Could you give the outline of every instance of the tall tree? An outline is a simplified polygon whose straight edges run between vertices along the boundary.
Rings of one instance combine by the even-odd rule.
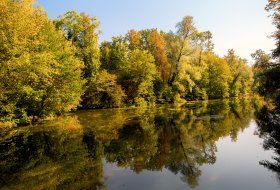
[[[92,18],[84,13],[79,14],[74,11],[70,11],[61,16],[56,22],[57,29],[61,29],[65,31],[65,36],[68,40],[72,41],[76,48],[77,48],[76,52],[76,56],[84,63],[84,67],[83,76],[86,79],[91,80],[91,78],[95,76],[99,68],[100,64],[99,59],[98,36],[97,31],[96,31],[99,25],[99,22],[96,17]]]
[[[207,91],[207,93],[210,99],[225,98],[229,97],[229,81],[231,81],[231,77],[230,68],[227,63],[225,59],[221,58],[218,57],[212,54],[208,54],[206,58],[206,61],[208,65],[208,83],[206,87]]]
[[[137,49],[129,53],[128,56],[127,62],[122,65],[120,69],[119,77],[120,82],[124,88],[127,95],[127,99],[129,104],[135,104],[139,106],[153,105],[155,103],[155,99],[153,87],[153,82],[155,78],[156,72],[156,68],[153,56],[149,52],[142,50]]]
[[[259,49],[260,50],[256,50],[256,52],[251,55],[254,61],[253,72],[254,70],[254,78],[255,88],[260,95],[265,96],[272,97],[275,93],[275,86],[277,86],[277,78],[276,80],[277,75],[274,75],[274,81],[272,77],[273,76],[269,76],[269,73],[273,72],[273,66],[271,65],[272,59],[270,55],[265,53],[263,50]]]
[[[276,47],[272,53],[272,57],[273,59],[269,61],[261,50],[257,51],[253,56],[256,62],[255,67],[255,69],[256,67],[258,72],[256,76],[261,83],[260,84],[263,92],[262,93],[269,97],[274,99],[277,105],[280,106],[280,62],[279,64],[280,56],[280,1],[278,0],[268,0],[268,3],[265,8],[268,11],[272,12],[271,16],[273,20],[273,24],[275,25],[277,30],[276,30],[272,36],[276,41]],[[260,65],[264,60],[265,62],[266,63]]]
[[[117,74],[120,70],[121,66],[127,61],[129,50],[129,45],[126,40],[123,36],[119,36],[117,37],[112,37],[112,42],[109,42],[105,41],[101,43],[100,50],[100,54],[101,68],[106,70],[110,72],[110,73],[114,73]]]
[[[192,54],[193,50],[190,43],[193,36],[196,32],[197,30],[195,26],[194,27],[193,18],[190,16],[185,16],[182,20],[181,22],[177,23],[176,27],[178,32],[174,33],[171,32],[165,35],[166,45],[169,61],[171,63],[172,67],[172,75],[169,82],[171,84],[174,82],[179,73],[179,69],[181,61],[184,56],[188,56]]]
[[[82,64],[74,55],[75,49],[63,36],[62,32],[56,30],[52,22],[48,20],[47,16],[40,7],[34,5],[34,0],[24,0],[16,1],[4,0],[0,2],[0,8],[1,12],[0,17],[0,47],[1,51],[0,64],[0,121],[14,121],[17,123],[26,123],[38,117],[43,117],[62,113],[76,108],[79,103],[81,94],[83,93],[82,87],[84,83],[80,78],[81,74]]]
[[[154,57],[157,68],[158,75],[161,81],[165,84],[167,83],[170,76],[170,71],[171,67],[169,61],[168,63],[167,53],[165,49],[165,44],[163,35],[155,29],[152,29],[148,30],[144,30],[140,31],[141,37],[141,45],[142,49],[149,51],[153,56]]]
[[[87,108],[104,108],[121,107],[124,99],[125,95],[120,85],[117,84],[117,75],[108,73],[106,70],[102,70],[97,73],[96,79],[91,82],[91,84],[88,89],[86,95],[83,96],[83,101],[85,104],[84,106]]]
[[[141,37],[141,33],[133,29],[131,30],[129,30],[126,35],[126,39],[127,39],[129,45],[129,49],[131,50],[140,49]]]
[[[197,46],[199,49],[199,56],[198,63],[201,64],[202,58],[202,54],[205,53],[213,52],[214,46],[213,42],[212,41],[212,33],[209,31],[205,31],[207,32],[197,32],[193,37],[193,46]]]
[[[99,25],[99,22],[96,17],[91,18],[90,16],[83,13],[78,14],[77,12],[73,11],[68,11],[64,15],[60,16],[59,20],[55,21],[57,28],[63,30],[65,34],[66,39],[72,42],[76,48],[75,54],[77,58],[78,58],[83,62],[84,66],[82,76],[86,81],[85,92],[82,98],[82,103],[83,108],[90,108],[95,107],[96,103],[88,101],[94,99],[92,91],[95,87],[96,82],[99,69],[100,65],[100,51],[98,45],[98,38],[97,29]]]
[[[230,49],[225,57],[226,60],[230,68],[232,79],[230,82],[229,86],[230,90],[230,95],[231,97],[248,94],[250,91],[252,86],[253,80],[253,74],[251,68],[247,65],[247,61],[246,60],[241,58],[236,55],[233,49]]]
[[[268,3],[265,8],[268,11],[272,12],[272,14],[271,16],[273,20],[273,24],[275,25],[277,29],[272,36],[276,41],[276,48],[273,52],[273,57],[279,59],[280,55],[280,0],[268,0]]]

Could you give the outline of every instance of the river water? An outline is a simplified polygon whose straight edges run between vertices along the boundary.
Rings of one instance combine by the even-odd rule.
[[[128,109],[112,109],[75,112],[48,122],[14,129],[3,129],[0,133],[0,189],[93,189],[121,190],[125,189],[138,190],[179,190],[183,189],[212,190],[272,190],[280,189],[280,131],[278,122],[269,124],[267,114],[248,100],[228,100],[226,101],[214,101],[194,103],[181,106],[170,105],[147,109],[132,108]]]

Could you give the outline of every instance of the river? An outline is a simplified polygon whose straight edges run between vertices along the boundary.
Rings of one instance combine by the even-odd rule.
[[[26,189],[30,190],[51,189],[97,189],[120,190],[126,189],[139,190],[169,190],[173,189],[222,190],[272,190],[280,189],[280,137],[278,128],[268,129],[267,118],[261,109],[256,109],[256,105],[247,100],[227,100],[193,103],[181,106],[169,105],[146,109],[140,108],[79,111],[58,118],[54,120],[28,126],[11,129],[3,129],[0,133],[0,189]],[[273,125],[279,125],[276,121]]]

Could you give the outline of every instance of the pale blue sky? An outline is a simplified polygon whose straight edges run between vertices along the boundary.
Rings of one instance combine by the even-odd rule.
[[[93,16],[97,16],[101,23],[100,28],[102,32],[100,36],[100,41],[106,40],[110,40],[112,36],[123,35],[130,29],[136,29],[157,28],[164,31],[174,30],[175,24],[181,20],[185,15],[189,15],[193,16],[196,27],[201,31],[210,30],[213,34],[213,39],[215,46],[215,51],[218,55],[222,56],[227,53],[227,50],[231,48],[235,50],[238,55],[244,58],[251,59],[249,55],[257,49],[263,49],[268,52],[274,48],[274,40],[267,38],[275,29],[271,23],[271,19],[267,17],[268,13],[264,10],[267,0],[144,0],[140,1],[132,0],[37,0],[47,12],[50,18],[55,18],[67,11],[73,9],[79,12],[85,12]]]

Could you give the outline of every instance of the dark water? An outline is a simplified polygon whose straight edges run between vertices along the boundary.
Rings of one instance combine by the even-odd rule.
[[[280,130],[278,116],[271,115],[264,109],[255,110],[253,104],[248,101],[238,101],[220,101],[206,102],[180,107],[169,106],[152,109],[121,109],[78,112],[43,124],[10,130],[4,129],[0,133],[0,189],[100,189],[117,190],[121,189],[144,190],[202,189],[257,190],[269,190],[280,189]]]

